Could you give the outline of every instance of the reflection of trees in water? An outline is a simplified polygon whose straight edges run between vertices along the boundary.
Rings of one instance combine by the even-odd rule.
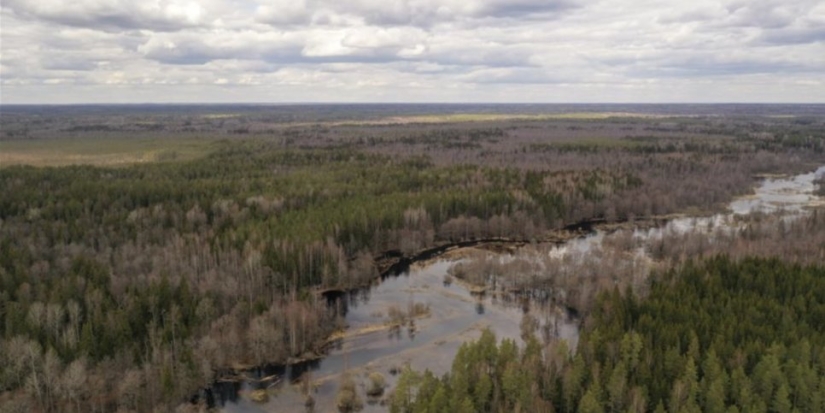
[[[337,316],[344,317],[348,314],[350,308],[356,308],[360,305],[365,305],[370,301],[371,295],[371,288],[367,287],[348,291],[336,290],[327,291],[322,294],[327,301],[328,307],[332,309]]]
[[[321,367],[322,359],[315,359],[287,365],[266,365],[243,371],[237,373],[239,380],[215,382],[210,388],[202,389],[196,397],[200,400],[204,400],[210,408],[225,406],[228,403],[237,403],[240,398],[240,394],[245,391],[275,387],[279,388],[285,385],[300,383],[306,378],[312,377],[312,372],[317,370]]]
[[[400,325],[393,325],[388,331],[388,338],[394,340],[401,340],[402,334],[402,330]]]

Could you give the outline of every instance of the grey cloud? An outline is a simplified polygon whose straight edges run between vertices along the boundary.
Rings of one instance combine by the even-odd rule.
[[[500,68],[496,69],[485,69],[474,71],[462,77],[465,81],[480,84],[556,84],[570,82],[571,79],[560,76],[547,69],[532,68],[528,69],[522,68]]]
[[[732,77],[743,75],[770,74],[774,75],[813,74],[821,72],[824,54],[801,60],[800,56],[809,56],[798,51],[751,45],[744,41],[734,48],[717,45],[715,49],[712,42],[704,49],[650,49],[643,52],[628,50],[617,50],[584,57],[590,67],[600,73],[607,75],[622,75],[635,79],[679,78],[696,79],[711,77]]]
[[[201,45],[179,45],[174,45],[164,46],[143,50],[146,58],[165,64],[186,65],[201,65],[214,60],[232,58],[231,54],[227,54],[201,47]]]
[[[782,30],[777,30],[764,32],[756,39],[757,43],[762,43],[770,45],[806,44],[811,43],[825,42],[825,26],[818,27],[796,28],[790,28]]]
[[[581,3],[576,0],[357,0],[344,2],[335,0],[312,0],[276,1],[275,5],[266,4],[259,7],[256,13],[258,21],[278,26],[313,24],[333,24],[336,20],[335,15],[349,17],[357,18],[369,25],[431,27],[438,24],[472,19],[525,17],[537,14],[549,15],[558,14],[580,7]]]
[[[734,57],[712,54],[700,54],[685,56],[679,56],[675,57],[669,56],[637,63],[629,66],[628,73],[632,76],[641,78],[658,77],[680,77],[687,78],[742,75],[771,73],[775,74],[782,73],[802,73],[816,71],[815,67],[805,63],[775,59],[764,58],[760,59],[752,57]]]
[[[289,0],[291,1],[274,0],[260,6],[255,11],[255,20],[262,23],[273,25],[302,25],[310,23],[312,19],[313,13],[306,0]]]
[[[678,25],[697,24],[693,31],[697,34],[707,34],[720,35],[729,34],[736,29],[756,29],[760,37],[769,38],[775,37],[763,33],[778,31],[801,32],[800,27],[821,27],[825,22],[825,16],[820,16],[819,21],[810,18],[819,3],[815,0],[799,0],[795,1],[775,0],[733,0],[714,5],[673,12],[657,18],[657,22],[666,25]]]
[[[393,62],[392,65],[394,70],[405,73],[410,73],[422,75],[455,75],[464,74],[468,71],[467,67],[463,66],[426,62],[406,61],[404,62]]]
[[[798,18],[804,15],[817,4],[809,0],[802,0],[790,2],[782,0],[760,0],[756,1],[744,0],[736,0],[736,1],[728,3],[726,8],[729,14],[728,23],[738,26],[768,28],[779,28],[789,26]]]
[[[222,43],[216,42],[211,38],[184,36],[160,36],[150,40],[138,49],[146,58],[163,63],[185,65],[200,65],[217,60],[257,60],[265,62],[286,65],[306,63],[382,63],[399,59],[396,55],[398,48],[371,48],[351,49],[350,53],[312,55],[307,52],[307,46],[296,37],[277,39],[268,39],[255,36],[247,38],[239,36],[237,41]]]
[[[166,42],[150,42],[138,49],[148,59],[167,64],[190,65],[201,65],[216,60],[232,59],[251,60],[261,60],[269,62],[295,62],[299,60],[301,48],[296,46],[280,46],[268,48],[257,46],[252,47],[241,45],[221,46],[215,47],[198,40],[188,39]]]
[[[9,0],[3,5],[19,16],[30,19],[41,20],[69,26],[116,32],[142,29],[156,31],[175,31],[198,26],[200,15],[202,11],[197,2],[191,1],[179,4],[172,2],[156,3],[125,0],[106,1],[98,0],[84,0],[69,2],[58,0],[42,0],[38,1],[18,0]]]
[[[41,68],[49,70],[74,71],[88,71],[96,69],[98,65],[96,61],[81,57],[75,56],[49,56],[41,61]]]
[[[473,48],[462,50],[456,50],[449,52],[436,53],[421,57],[420,60],[448,65],[471,66],[506,67],[515,67],[534,66],[530,61],[531,55],[529,52],[521,50],[509,50],[505,47],[500,47],[493,50],[488,50]]]
[[[522,17],[537,14],[556,13],[574,9],[581,5],[571,0],[542,1],[540,0],[499,0],[484,2],[473,17]]]
[[[712,10],[700,8],[687,11],[674,13],[661,16],[657,18],[657,21],[664,24],[671,24],[675,23],[680,24],[698,22],[706,22],[720,17],[719,12],[726,13],[722,10]]]
[[[319,63],[387,63],[395,61],[410,61],[429,62],[444,65],[502,67],[522,67],[535,66],[531,63],[532,51],[526,47],[503,44],[491,45],[484,42],[455,40],[455,44],[445,42],[454,40],[443,37],[438,39],[436,44],[427,44],[435,40],[427,40],[415,31],[391,31],[380,29],[362,28],[356,31],[348,30],[316,33],[309,31],[272,36],[262,33],[249,32],[201,35],[168,33],[154,35],[137,50],[148,59],[167,64],[200,65],[216,60],[236,59],[243,60],[257,60],[282,64]]]

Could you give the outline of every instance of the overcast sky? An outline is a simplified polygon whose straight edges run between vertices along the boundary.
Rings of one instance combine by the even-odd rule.
[[[825,0],[695,0],[685,1],[615,0],[68,0],[2,0],[0,76],[2,103],[145,102],[825,102]]]

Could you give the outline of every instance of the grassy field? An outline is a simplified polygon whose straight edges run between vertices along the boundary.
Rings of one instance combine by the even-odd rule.
[[[140,137],[115,139],[96,137],[73,138],[22,140],[6,141],[0,142],[0,168],[15,165],[50,166],[61,166],[77,164],[88,164],[100,166],[114,166],[150,162],[157,162],[194,159],[203,156],[213,150],[217,144],[215,138],[204,138]]]

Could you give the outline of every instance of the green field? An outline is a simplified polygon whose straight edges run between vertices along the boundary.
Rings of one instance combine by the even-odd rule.
[[[113,166],[162,161],[175,161],[195,159],[212,151],[216,145],[216,138],[134,137],[115,139],[92,137],[65,137],[65,138],[0,141],[0,167],[15,165],[50,166],[62,166],[80,164],[87,164],[99,166]]]

